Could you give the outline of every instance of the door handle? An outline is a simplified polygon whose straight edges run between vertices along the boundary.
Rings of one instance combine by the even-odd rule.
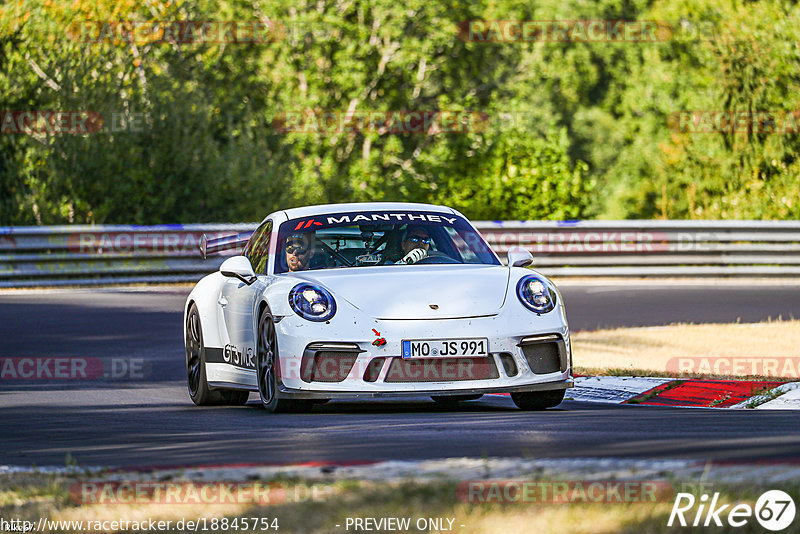
[[[228,300],[223,296],[221,296],[218,300],[218,304],[222,307],[224,308],[228,303]]]

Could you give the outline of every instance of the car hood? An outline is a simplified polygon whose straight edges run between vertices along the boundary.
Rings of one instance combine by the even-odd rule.
[[[290,275],[307,281],[320,283],[332,292],[335,299],[344,299],[363,312],[376,319],[446,319],[497,315],[505,302],[510,271],[502,266],[472,265],[419,265],[346,268],[297,273]]]

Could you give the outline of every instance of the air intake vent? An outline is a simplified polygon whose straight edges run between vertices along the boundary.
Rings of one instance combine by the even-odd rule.
[[[306,382],[341,382],[349,375],[361,350],[354,344],[343,344],[313,343],[306,348],[303,355],[301,365],[301,379]]]
[[[493,379],[500,377],[493,357],[482,357],[480,358],[427,358],[411,359],[393,358],[385,379],[385,383],[414,382],[442,382]]]
[[[505,372],[507,376],[512,377],[518,375],[518,369],[515,361],[512,355],[508,353],[500,353],[499,356]]]
[[[566,347],[564,342],[559,336],[553,335],[539,336],[526,338],[521,341],[520,346],[522,352],[525,357],[532,372],[536,374],[544,374],[566,371],[567,363]]]
[[[373,382],[377,381],[384,363],[385,358],[381,357],[377,357],[370,361],[365,372],[364,377],[364,381],[369,382]]]

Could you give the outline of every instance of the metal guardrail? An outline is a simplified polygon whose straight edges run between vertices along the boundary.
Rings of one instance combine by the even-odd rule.
[[[503,257],[511,246],[521,246],[534,253],[534,266],[546,274],[558,276],[800,276],[800,221],[482,221],[475,224],[493,248]],[[114,284],[141,282],[192,282],[217,269],[226,256],[213,256],[204,261],[198,251],[202,234],[212,237],[252,231],[256,224],[192,224],[186,225],[131,226],[0,227],[0,287]]]
[[[0,287],[118,284],[142,282],[192,282],[217,269],[226,256],[215,256],[205,260],[201,257],[199,245],[203,233],[211,236],[224,235],[253,230],[256,224],[192,224],[186,225],[135,226],[131,225],[32,227],[0,227]]]
[[[533,252],[536,268],[549,275],[564,276],[800,276],[800,221],[725,221],[627,220],[623,221],[520,221],[481,223],[476,225],[497,253],[503,254],[511,245],[519,245]]]

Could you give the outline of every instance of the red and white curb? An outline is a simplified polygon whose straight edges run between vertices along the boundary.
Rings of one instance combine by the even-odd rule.
[[[800,382],[790,382],[782,385],[770,391],[764,395],[759,395],[752,398],[747,402],[732,407],[736,408],[742,408],[753,407],[756,409],[800,409]],[[751,406],[747,406],[748,402]]]
[[[619,404],[672,380],[668,378],[601,376],[600,376],[593,377],[574,377],[575,388],[568,390],[566,396],[578,401],[586,401]]]
[[[667,406],[720,408],[785,409],[800,409],[800,382],[736,380],[687,379],[643,377],[604,376],[575,377],[575,388],[568,391],[567,396],[573,400],[617,404],[633,404]]]

